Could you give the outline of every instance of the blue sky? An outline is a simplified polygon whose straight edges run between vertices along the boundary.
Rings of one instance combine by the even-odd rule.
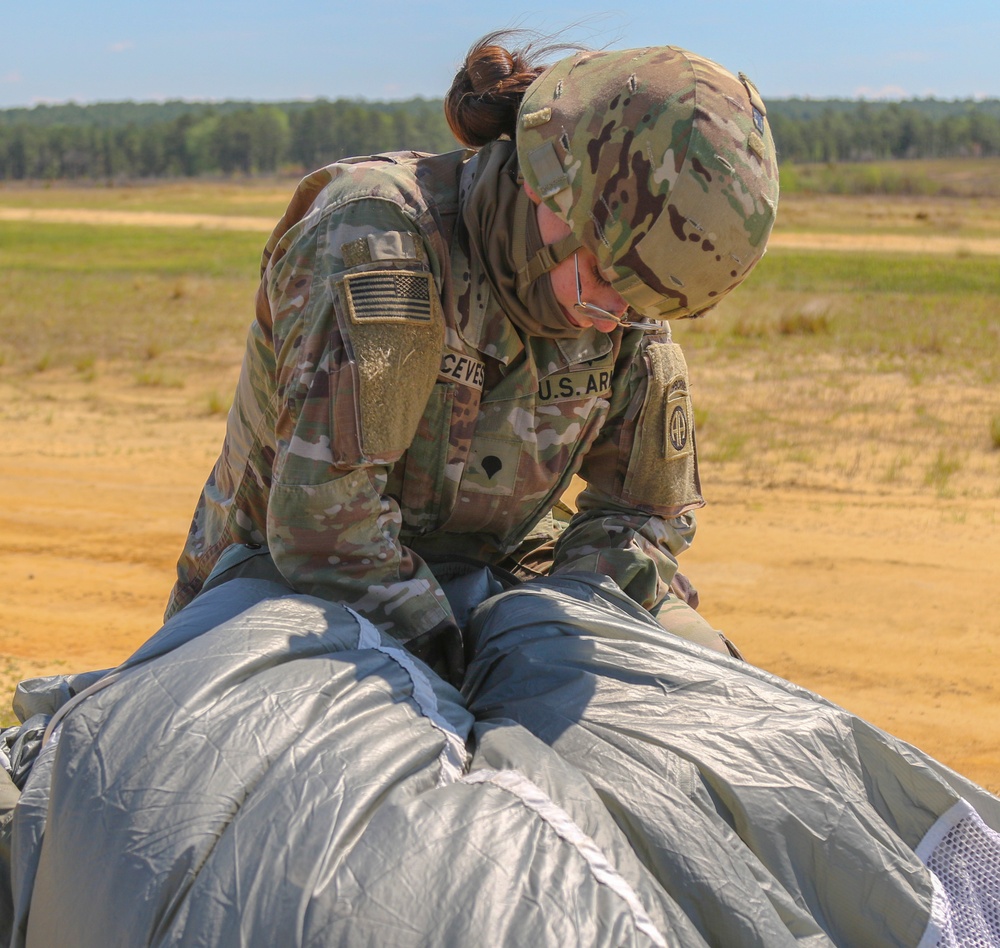
[[[515,25],[551,32],[577,23],[566,35],[592,46],[681,45],[750,75],[766,97],[808,96],[813,98],[1000,97],[1000,4],[995,0],[957,0],[953,3],[899,2],[755,2],[635,2],[617,9],[587,0],[513,6],[501,15],[484,12],[479,0],[376,2],[329,0],[284,4],[254,0],[19,0],[0,0],[0,108],[49,102],[237,98],[257,101],[347,97],[373,100],[442,95],[470,43],[488,30]]]

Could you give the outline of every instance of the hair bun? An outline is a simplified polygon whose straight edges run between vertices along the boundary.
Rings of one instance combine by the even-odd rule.
[[[455,76],[444,103],[445,115],[452,132],[463,145],[479,147],[504,136],[514,139],[518,111],[525,92],[545,67],[534,65],[531,42],[511,51],[504,44],[520,36],[520,31],[497,31],[482,38],[471,48]]]

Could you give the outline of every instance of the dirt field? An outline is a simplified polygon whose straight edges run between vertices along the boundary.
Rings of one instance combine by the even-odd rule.
[[[1000,790],[1000,646],[1000,523],[996,465],[983,471],[983,489],[970,498],[944,499],[897,485],[892,490],[828,478],[817,487],[783,476],[779,467],[760,487],[747,488],[722,465],[704,464],[703,477],[711,504],[700,518],[699,538],[682,565],[702,592],[703,613],[741,646],[752,662],[819,692],[922,748],[995,792]],[[0,380],[0,418],[5,441],[0,470],[5,497],[0,519],[0,654],[3,692],[24,676],[114,666],[158,628],[176,557],[197,495],[220,444],[225,419],[204,409],[198,380],[179,388],[144,388],[98,364],[99,384],[85,381],[70,369],[55,369],[13,382]],[[213,388],[228,392],[235,382],[240,353],[236,346],[206,367]]]

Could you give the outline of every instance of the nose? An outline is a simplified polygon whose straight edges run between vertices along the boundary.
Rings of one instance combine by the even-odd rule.
[[[596,287],[597,291],[591,301],[594,302],[604,310],[620,319],[627,313],[629,306],[627,300],[608,283]]]
[[[610,305],[602,307],[620,319],[624,318],[629,309],[629,304],[621,295],[613,291],[609,291],[609,297],[607,301]]]

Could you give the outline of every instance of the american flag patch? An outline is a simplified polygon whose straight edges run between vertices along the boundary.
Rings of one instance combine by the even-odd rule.
[[[359,273],[345,276],[342,283],[344,301],[352,322],[430,322],[432,297],[431,273],[424,271],[379,270]]]

